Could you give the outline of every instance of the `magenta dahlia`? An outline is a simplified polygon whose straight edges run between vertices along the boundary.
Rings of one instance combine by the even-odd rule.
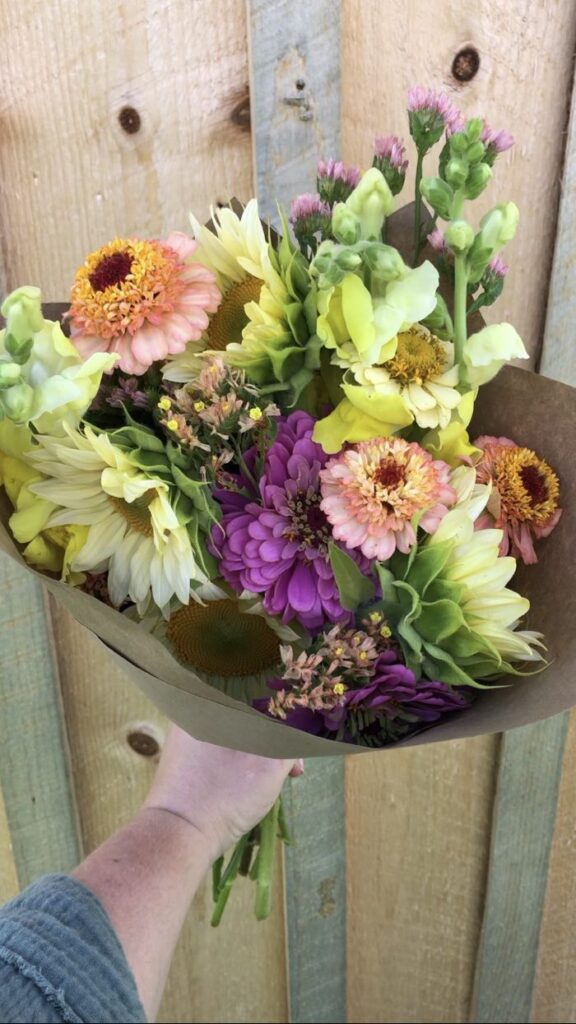
[[[212,543],[223,576],[236,591],[246,590],[264,594],[263,604],[266,611],[281,618],[285,623],[295,618],[307,629],[315,631],[327,622],[334,623],[350,620],[350,614],[342,607],[330,562],[328,545],[332,538],[330,525],[320,506],[320,472],[327,458],[320,445],[312,441],[311,436],[315,421],[308,413],[297,411],[280,421],[277,437],[266,454],[258,494],[252,498],[233,491],[220,490],[215,493],[223,511],[223,520],[213,528]],[[369,571],[369,562],[358,553],[348,552],[365,572]],[[252,449],[245,459],[250,467],[254,465],[255,453]],[[248,479],[239,481],[244,491],[251,491]]]

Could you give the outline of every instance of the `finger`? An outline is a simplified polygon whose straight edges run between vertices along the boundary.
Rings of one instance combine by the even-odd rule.
[[[290,777],[297,777],[303,775],[305,770],[304,763],[303,759],[298,759],[294,764],[292,768],[289,773]]]

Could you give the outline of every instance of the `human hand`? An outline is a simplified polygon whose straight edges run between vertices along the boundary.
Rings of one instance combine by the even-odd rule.
[[[170,811],[187,821],[199,831],[207,842],[210,859],[214,860],[263,819],[276,800],[288,775],[301,775],[304,769],[302,761],[272,759],[223,748],[196,740],[172,724],[165,742],[156,776],[145,804],[145,808]]]

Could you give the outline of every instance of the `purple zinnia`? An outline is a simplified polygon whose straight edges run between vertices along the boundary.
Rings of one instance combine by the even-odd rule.
[[[309,630],[319,630],[326,622],[333,623],[350,620],[350,614],[342,607],[329,558],[328,546],[332,539],[330,526],[320,507],[319,473],[329,458],[311,438],[315,421],[309,414],[299,410],[279,422],[277,437],[265,456],[258,497],[253,500],[238,493],[220,490],[215,493],[224,513],[222,522],[213,528],[212,543],[220,562],[221,573],[234,589],[264,593],[264,609],[286,623],[296,618]],[[369,561],[351,550],[349,555],[367,572]],[[247,464],[252,465],[256,455],[253,450],[246,457]],[[250,491],[249,482],[243,478],[240,485]]]

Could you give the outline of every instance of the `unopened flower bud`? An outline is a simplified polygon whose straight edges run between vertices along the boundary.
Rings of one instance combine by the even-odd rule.
[[[370,269],[374,276],[382,280],[389,281],[397,279],[402,276],[406,269],[404,261],[398,251],[393,247],[388,245],[375,243],[375,244],[367,247],[364,253],[364,262]]]
[[[0,393],[0,402],[3,411],[8,418],[18,423],[24,423],[29,420],[32,412],[34,400],[34,391],[27,383],[21,382],[6,390]]]
[[[515,236],[519,219],[519,212],[515,203],[509,202],[497,206],[482,218],[480,225],[481,246],[491,249],[493,253],[499,250]]]
[[[10,388],[21,381],[21,366],[14,362],[0,362],[0,389]]]
[[[471,169],[466,182],[465,189],[466,198],[471,199],[477,198],[485,188],[492,177],[492,171],[490,166],[485,163],[479,163]]]
[[[422,195],[433,208],[435,212],[445,220],[449,220],[451,215],[451,205],[453,197],[453,191],[449,185],[441,179],[436,177],[422,178],[420,185],[420,190]]]
[[[348,208],[347,204],[343,203],[337,203],[333,209],[331,226],[334,237],[340,242],[345,245],[352,245],[359,241],[361,234],[361,222],[359,217]]]
[[[465,131],[469,144],[480,140],[484,124],[484,119],[476,117],[469,120],[466,125]]]
[[[446,229],[444,235],[445,241],[455,254],[460,255],[466,253],[471,247],[474,241],[475,235],[474,228],[464,220],[455,220]]]
[[[482,160],[485,154],[485,145],[479,140],[478,140],[469,145],[466,151],[466,158],[471,164],[477,163]]]
[[[379,239],[385,218],[394,209],[394,199],[391,191],[382,173],[375,167],[371,167],[362,177],[360,182],[345,203],[346,209],[358,218],[360,225],[360,237],[364,239]]]
[[[44,321],[41,306],[41,291],[35,286],[24,286],[10,293],[0,307],[0,311],[6,320],[8,333],[14,338],[17,344],[25,342],[42,329]]]
[[[462,157],[453,157],[446,163],[445,174],[446,181],[455,188],[460,188],[465,184],[469,170],[469,166],[467,160]]]
[[[465,154],[468,148],[469,144],[466,134],[461,131],[452,135],[449,140],[449,144],[451,153],[456,156],[460,156]]]

